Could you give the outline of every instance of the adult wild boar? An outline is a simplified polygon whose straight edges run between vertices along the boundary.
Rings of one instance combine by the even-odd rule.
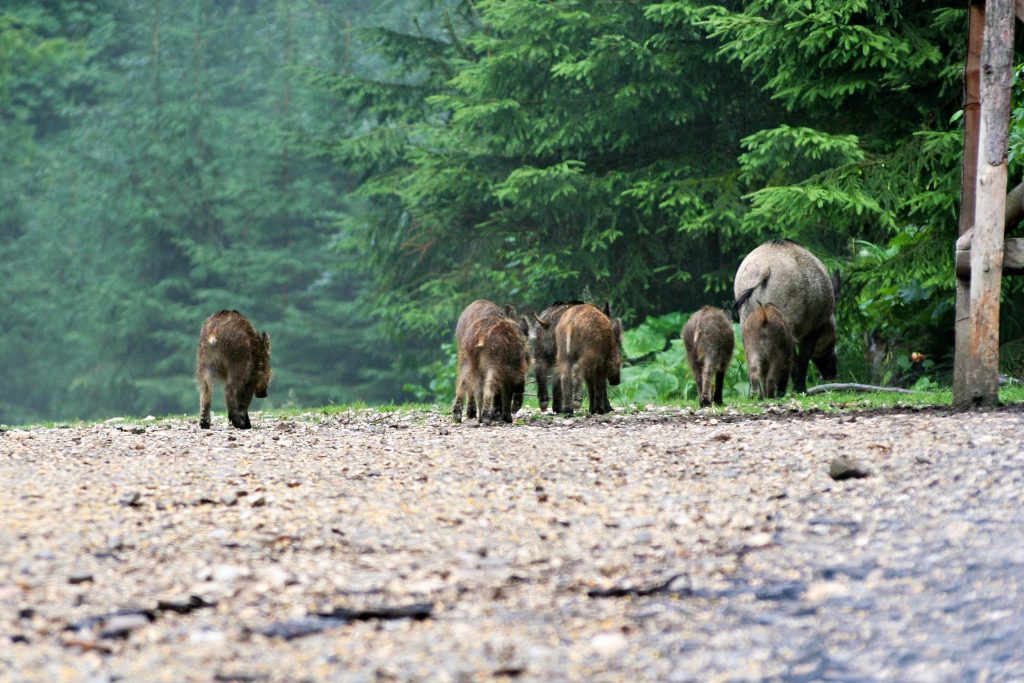
[[[546,308],[538,315],[533,315],[531,320],[527,319],[530,350],[534,365],[534,370],[537,387],[539,408],[542,412],[547,409],[549,402],[548,384],[549,376],[552,376],[551,397],[553,401],[553,411],[557,412],[561,405],[561,385],[554,373],[557,355],[556,336],[556,328],[563,314],[572,307],[584,303],[581,301],[556,302]],[[578,398],[574,396],[574,407],[579,405]]]
[[[734,336],[732,326],[724,311],[710,306],[705,306],[692,315],[683,328],[681,335],[686,350],[688,362],[697,383],[699,406],[710,406],[713,402],[719,405],[723,404],[723,385],[725,373],[731,361],[734,347]]]
[[[734,283],[735,306],[738,310],[741,324],[757,309],[758,304],[774,304],[791,329],[797,349],[792,371],[794,390],[800,393],[806,391],[806,376],[809,363],[813,360],[825,380],[836,377],[835,340],[835,291],[834,284],[821,261],[806,249],[789,240],[772,240],[761,245],[748,254],[739,266]]]
[[[460,316],[456,329],[456,340],[458,348],[458,372],[455,401],[452,410],[454,419],[461,423],[463,402],[467,403],[467,416],[487,425],[500,414],[502,421],[511,423],[513,414],[521,407],[529,358],[523,329],[514,320],[515,310],[507,305],[504,312],[492,303],[484,300],[477,300],[470,304]]]
[[[561,391],[562,404],[555,406],[558,411],[570,416],[573,412],[574,379],[581,377],[587,386],[590,414],[602,414],[610,412],[612,408],[608,397],[607,384],[618,385],[620,380],[622,352],[621,347],[622,326],[620,320],[611,318],[607,303],[603,311],[590,304],[583,304],[571,307],[563,313],[556,327],[556,359]]]
[[[747,361],[751,396],[761,398],[777,398],[785,394],[793,363],[794,347],[793,335],[786,321],[777,307],[772,304],[764,304],[758,303],[744,321],[741,327]]]
[[[240,429],[252,428],[247,411],[253,396],[265,399],[271,377],[271,340],[266,332],[259,334],[248,320],[238,311],[222,310],[206,319],[199,335],[195,375],[200,395],[200,428],[211,427],[211,400],[213,384],[217,382],[225,383],[224,397],[231,425]]]

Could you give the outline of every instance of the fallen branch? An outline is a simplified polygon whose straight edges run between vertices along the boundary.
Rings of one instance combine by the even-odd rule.
[[[905,394],[910,394],[914,393],[913,391],[896,387],[886,387],[854,383],[832,383],[820,385],[810,388],[806,392],[807,395],[814,395],[824,393],[831,391],[849,391],[872,392],[889,392]]]

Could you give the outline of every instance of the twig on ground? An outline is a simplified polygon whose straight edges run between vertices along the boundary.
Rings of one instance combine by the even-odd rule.
[[[849,391],[872,392],[888,392],[906,394],[910,394],[914,393],[913,391],[896,387],[886,387],[854,383],[830,383],[809,388],[806,392],[807,395],[814,395],[824,393],[831,391]]]

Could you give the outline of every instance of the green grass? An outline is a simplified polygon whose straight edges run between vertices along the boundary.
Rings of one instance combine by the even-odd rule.
[[[758,401],[743,397],[730,397],[725,406],[702,409],[709,414],[720,414],[735,411],[745,414],[760,414],[782,410],[798,412],[842,412],[913,407],[952,407],[952,391],[948,388],[932,388],[908,394],[873,392],[834,392],[812,396],[790,394],[781,399]],[[408,403],[371,406],[361,401],[349,404],[302,408],[292,407],[252,411],[253,420],[257,425],[262,421],[285,419],[316,421],[347,413],[373,412],[382,415],[415,416],[414,422],[427,422],[427,413],[436,412],[446,415],[451,411],[448,403]],[[107,419],[50,421],[19,425],[0,424],[0,429],[31,429],[84,428],[109,422],[112,427],[148,427],[171,421],[197,421],[196,414],[176,414],[152,418],[121,416]],[[610,394],[612,404],[620,413],[642,413],[648,405],[698,410],[696,400],[657,402],[642,404],[624,401],[612,386]],[[534,409],[530,414],[520,413],[516,421],[542,422],[558,419],[553,413],[538,413],[536,397],[527,395],[525,405]],[[1024,385],[1004,386],[999,393],[1002,406],[1024,404]],[[576,411],[576,416],[586,415],[586,400],[583,407]],[[224,411],[214,408],[215,417],[224,418]]]

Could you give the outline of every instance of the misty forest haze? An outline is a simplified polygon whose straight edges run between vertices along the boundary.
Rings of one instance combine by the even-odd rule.
[[[908,368],[911,351],[925,355],[928,380],[948,384],[953,335],[953,255],[960,185],[962,75],[966,35],[966,2],[782,2],[453,0],[449,1],[169,0],[8,0],[0,11],[0,372],[0,423],[198,411],[193,371],[199,327],[218,309],[237,309],[274,338],[274,377],[265,406],[308,406],[357,401],[451,400],[453,367],[452,334],[459,310],[478,297],[536,312],[556,300],[609,301],[628,329],[627,361],[651,360],[702,304],[730,305],[735,271],[744,254],[771,237],[793,238],[843,275],[837,310],[840,378],[900,384],[921,379]],[[1024,355],[1020,280],[1004,285],[1004,365],[1015,374]],[[1011,119],[1010,179],[1019,182],[1024,109]],[[688,376],[679,354],[679,374],[644,375],[670,399]]]

